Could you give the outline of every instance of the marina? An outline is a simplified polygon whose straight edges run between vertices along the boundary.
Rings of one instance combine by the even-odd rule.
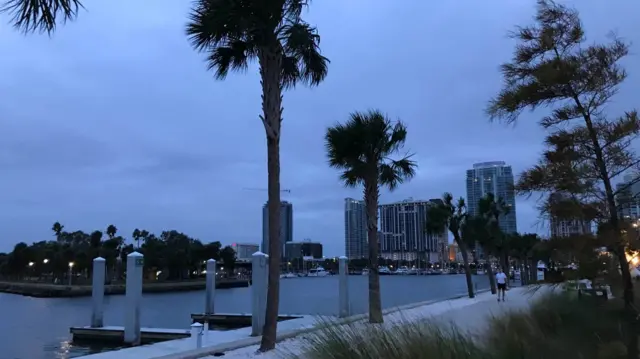
[[[0,322],[0,333],[4,334],[0,340],[0,344],[6,357],[18,359],[40,359],[69,358],[98,353],[126,347],[107,343],[74,343],[71,339],[70,328],[88,326],[90,322],[92,307],[91,298],[33,298],[0,293],[0,314],[4,320]],[[280,312],[295,315],[305,315],[338,316],[338,276],[328,276],[323,278],[292,278],[281,281]],[[391,308],[417,302],[443,299],[465,292],[464,276],[381,276],[381,291],[383,308]],[[179,293],[149,293],[142,296],[140,320],[142,327],[188,329],[192,323],[191,314],[202,313],[205,300],[205,291],[191,291]],[[217,291],[215,297],[216,313],[251,313],[251,288],[233,288]],[[349,276],[349,302],[352,315],[367,312],[367,276]],[[124,326],[125,296],[106,296],[104,304],[104,324],[108,326]],[[234,330],[212,330],[216,338],[224,338],[230,341],[246,338]],[[488,287],[488,280],[483,277],[474,277],[479,289]],[[175,341],[153,344],[167,353]],[[297,324],[293,320],[280,322],[279,328]],[[244,328],[245,333],[250,328]]]

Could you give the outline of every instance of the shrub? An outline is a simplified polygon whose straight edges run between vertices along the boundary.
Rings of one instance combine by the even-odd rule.
[[[338,325],[323,323],[321,329],[307,337],[304,343],[303,354],[290,357],[301,359],[515,359],[544,359],[548,358],[579,359],[612,359],[624,357],[626,350],[623,344],[622,319],[614,306],[589,300],[580,300],[565,294],[545,295],[535,302],[528,311],[511,312],[501,317],[487,318],[486,331],[476,334],[471,334],[453,325],[446,326],[436,325],[430,320],[411,321],[406,319],[390,324],[374,325],[360,322]]]

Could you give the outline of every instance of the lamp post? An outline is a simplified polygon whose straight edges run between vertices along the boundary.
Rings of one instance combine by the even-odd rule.
[[[68,265],[69,270],[68,273],[69,278],[68,281],[68,285],[71,286],[72,284],[72,271],[74,264],[74,262],[69,262]]]

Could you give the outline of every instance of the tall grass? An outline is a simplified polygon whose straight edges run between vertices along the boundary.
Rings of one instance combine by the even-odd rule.
[[[554,359],[611,359],[624,358],[626,351],[624,344],[621,317],[616,307],[589,300],[578,300],[567,295],[554,294],[542,297],[527,311],[512,312],[498,318],[487,318],[486,326],[481,333],[471,334],[454,325],[442,326],[427,320],[414,321],[402,320],[393,324],[373,325],[359,322],[342,325],[328,325],[324,322],[321,329],[307,337],[302,355],[290,355],[291,359]]]

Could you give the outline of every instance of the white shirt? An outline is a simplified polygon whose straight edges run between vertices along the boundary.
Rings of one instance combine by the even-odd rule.
[[[496,279],[498,284],[506,284],[507,277],[505,273],[503,272],[501,272],[496,274]]]

